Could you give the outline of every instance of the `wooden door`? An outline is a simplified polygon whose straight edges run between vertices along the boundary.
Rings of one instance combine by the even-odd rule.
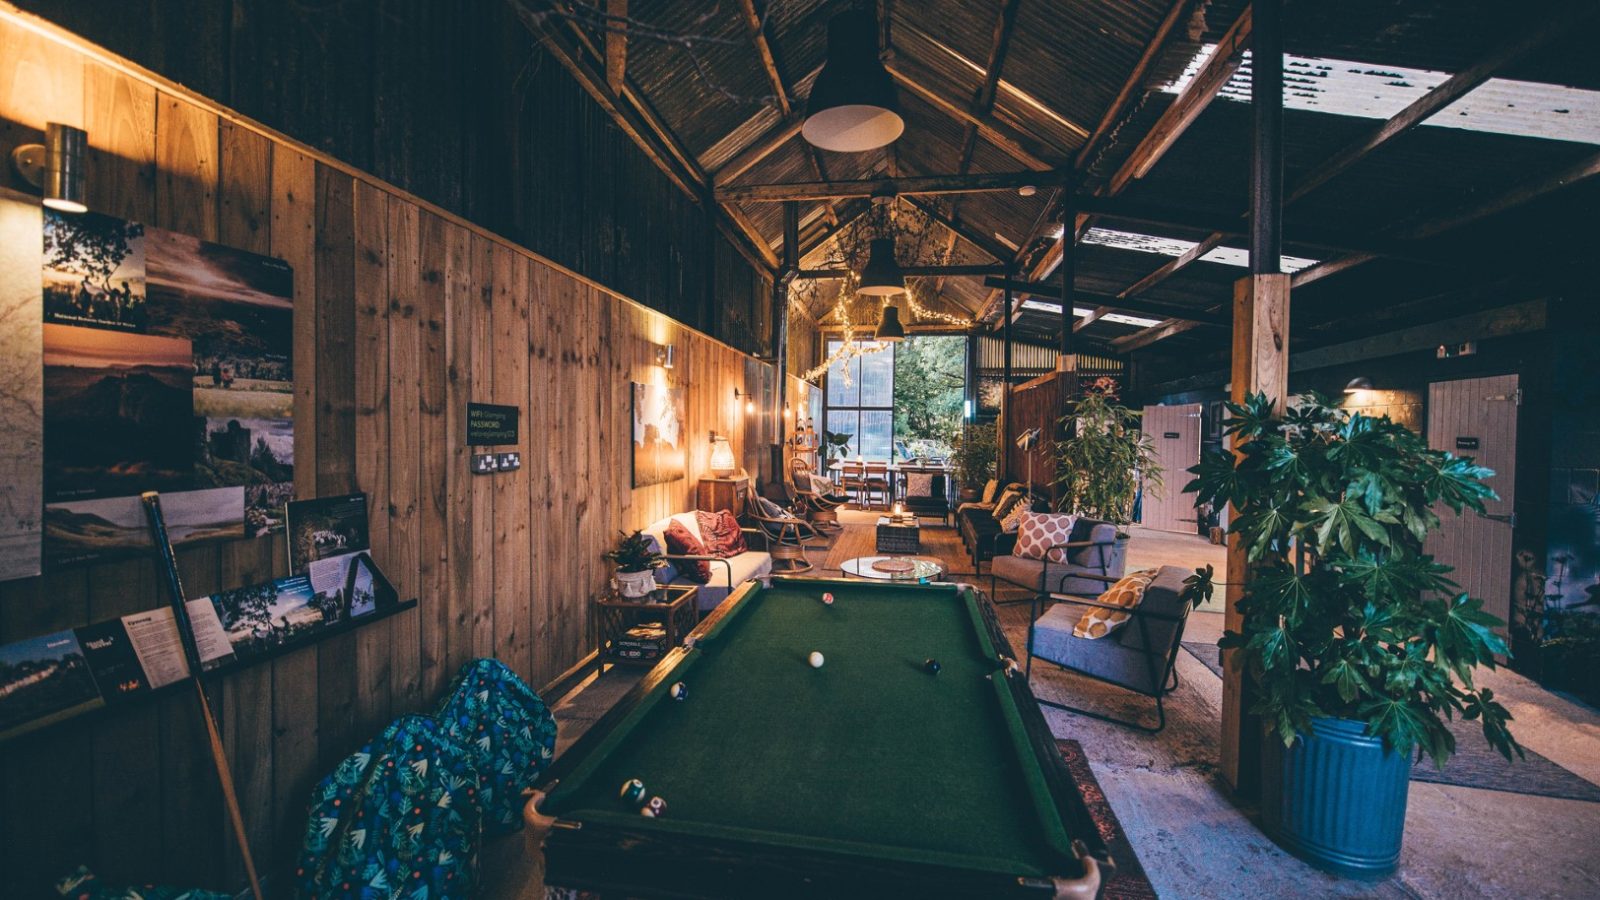
[[[1141,524],[1148,528],[1192,534],[1197,533],[1197,514],[1194,508],[1194,494],[1181,490],[1193,478],[1186,470],[1198,464],[1200,455],[1202,406],[1198,403],[1166,406],[1146,406],[1143,412],[1143,430],[1153,441],[1164,476],[1159,486],[1146,481],[1143,498]]]
[[[1508,620],[1513,573],[1514,479],[1518,409],[1521,398],[1516,374],[1430,383],[1428,410],[1428,439],[1430,447],[1473,459],[1498,473],[1487,482],[1500,497],[1487,503],[1484,515],[1468,512],[1458,516],[1443,506],[1437,510],[1442,526],[1425,541],[1425,549],[1438,561],[1456,569],[1450,577],[1471,596],[1484,600],[1484,610],[1504,620]]]

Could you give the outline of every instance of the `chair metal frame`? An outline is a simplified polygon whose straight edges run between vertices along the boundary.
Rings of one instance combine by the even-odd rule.
[[[1039,658],[1066,671],[1155,699],[1157,721],[1154,728],[1139,722],[1036,697],[1041,704],[1151,734],[1159,733],[1166,725],[1163,697],[1178,687],[1179,681],[1176,669],[1176,662],[1191,606],[1176,617],[1142,610],[1138,607],[1121,607],[1099,602],[1097,598],[1089,598],[1068,594],[1038,594],[1032,600],[1026,648],[1025,678],[1031,679],[1031,665],[1034,658],[1035,626],[1046,600],[1054,600],[1128,613],[1133,621],[1122,627],[1135,625],[1139,628],[1150,683],[1158,686],[1153,694],[1043,657]],[[1158,669],[1156,665],[1157,653],[1151,650],[1147,619],[1177,622],[1163,665]],[[1080,574],[1073,577],[1084,577],[1114,585],[1119,578]]]

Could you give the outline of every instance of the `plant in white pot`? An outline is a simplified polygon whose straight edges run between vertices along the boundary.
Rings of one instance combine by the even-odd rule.
[[[1511,717],[1488,688],[1475,687],[1472,674],[1508,649],[1494,629],[1503,624],[1445,577],[1449,570],[1423,552],[1424,538],[1440,524],[1434,508],[1481,511],[1493,492],[1482,480],[1495,474],[1469,459],[1429,449],[1420,436],[1395,422],[1336,409],[1320,396],[1280,414],[1263,394],[1230,405],[1227,428],[1240,452],[1211,451],[1192,470],[1196,503],[1232,504],[1236,511],[1229,528],[1246,550],[1252,575],[1238,606],[1244,623],[1219,642],[1253,678],[1257,697],[1254,707],[1269,734],[1263,754],[1262,817],[1268,832],[1284,847],[1332,872],[1360,877],[1383,877],[1398,864],[1413,751],[1442,767],[1456,747],[1447,719],[1479,721],[1484,736],[1505,757],[1523,753],[1506,726]]]
[[[633,598],[645,597],[657,589],[654,570],[666,564],[662,554],[653,549],[649,538],[640,531],[636,530],[630,534],[619,531],[623,536],[615,548],[603,555],[617,565],[615,577],[617,592],[624,597]]]

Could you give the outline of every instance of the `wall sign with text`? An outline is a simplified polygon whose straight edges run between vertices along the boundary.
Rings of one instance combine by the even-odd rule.
[[[519,408],[512,406],[468,402],[467,408],[467,430],[466,441],[469,446],[489,446],[518,443],[518,430]]]

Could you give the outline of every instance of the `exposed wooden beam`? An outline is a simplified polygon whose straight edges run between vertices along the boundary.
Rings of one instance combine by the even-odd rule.
[[[1297,288],[1311,284],[1324,278],[1363,264],[1376,258],[1375,254],[1363,253],[1354,253],[1322,261],[1291,274],[1291,288]]]
[[[1120,119],[1129,104],[1146,80],[1151,68],[1158,59],[1169,37],[1192,0],[1174,0],[1165,16],[1116,96],[1076,156],[1075,169],[1084,170],[1091,161],[1093,154]]]
[[[1015,23],[1020,0],[1003,0],[997,16],[984,69],[985,77],[973,97],[970,108],[974,120],[966,124],[959,160],[958,172],[963,175],[969,171],[979,134],[979,123],[988,117],[993,108],[1010,39]]]
[[[817,237],[801,246],[800,257],[804,260],[834,237],[852,224],[869,210],[870,206],[866,204],[860,204],[851,210],[838,217],[837,223],[823,230]]]
[[[1226,236],[1220,233],[1214,233],[1205,239],[1180,255],[1170,260],[1158,269],[1117,294],[1120,299],[1127,299],[1141,294],[1165,280],[1218,247]]]
[[[1023,133],[988,116],[981,118],[975,116],[962,105],[947,98],[928,87],[929,76],[913,61],[905,57],[899,57],[886,67],[894,79],[948,116],[964,123],[975,125],[982,136],[1022,164],[1038,171],[1049,171],[1057,167],[1045,156],[1063,157],[1058,151]]]
[[[793,115],[780,121],[725,163],[711,173],[714,183],[721,184],[733,180],[758,164],[800,133],[804,117]]]
[[[1499,45],[1476,63],[1457,73],[1420,97],[1365,136],[1334,154],[1300,180],[1285,202],[1292,203],[1344,172],[1364,158],[1410,130],[1472,91],[1496,75],[1554,39],[1571,33],[1573,27],[1600,10],[1600,4],[1583,2],[1571,4],[1559,12]]]
[[[1073,324],[1073,332],[1080,332],[1095,322],[1108,315],[1116,312],[1115,307],[1105,306],[1098,306],[1088,314],[1080,318]]]
[[[1200,327],[1202,323],[1181,319],[1168,319],[1160,324],[1123,337],[1112,340],[1109,345],[1118,353],[1130,353],[1177,334],[1183,333]]]
[[[1108,308],[1108,312],[1121,312],[1135,315],[1160,317],[1168,319],[1183,319],[1204,324],[1228,326],[1230,320],[1227,316],[1197,309],[1188,309],[1177,305],[1144,300],[1125,301],[1119,298],[1090,293],[1078,287],[1074,292],[1079,299],[1089,302],[1096,302]],[[1002,291],[1009,284],[1014,293],[1059,301],[1061,294],[1060,284],[1017,281],[1011,281],[998,277],[985,278],[984,286]]]
[[[972,173],[965,175],[937,175],[870,178],[866,179],[782,184],[722,185],[715,189],[718,201],[777,202],[787,200],[820,200],[879,195],[946,194],[1004,191],[1039,182],[1039,173],[1032,171],[1002,173]]]
[[[728,219],[732,221],[737,228],[751,238],[757,252],[771,269],[778,270],[780,263],[779,257],[770,245],[762,238],[759,230],[738,205],[734,203],[723,203],[722,207]]]
[[[957,264],[953,265],[902,266],[902,273],[909,277],[952,276],[986,276],[1004,273],[1004,266],[989,264]],[[848,269],[832,268],[828,269],[803,269],[799,274],[800,278],[817,279],[844,278],[851,274]]]
[[[1297,201],[1472,91],[1497,74],[1561,34],[1568,33],[1571,27],[1600,8],[1593,3],[1578,3],[1571,6],[1500,45],[1472,66],[1459,72],[1382,123],[1370,133],[1334,154],[1303,176],[1288,194],[1284,205]],[[1226,234],[1220,229],[1206,239],[1207,250],[1192,256],[1188,254],[1167,264],[1128,288],[1122,295],[1132,295],[1150,289],[1180,271],[1222,241]],[[1339,270],[1314,268],[1296,274],[1295,285],[1306,284]],[[1351,267],[1347,261],[1341,268]]]
[[[1174,100],[1111,178],[1104,193],[1115,196],[1130,182],[1147,174],[1194,122],[1237,71],[1250,41],[1252,17],[1252,8],[1247,7],[1222,38],[1212,56]]]
[[[625,25],[628,15],[628,0],[606,0],[605,5],[606,28],[604,42],[606,82],[612,91],[619,94],[624,90],[625,83],[627,40]]]
[[[763,20],[755,9],[754,0],[739,0],[739,9],[761,62],[762,67],[771,88],[780,113],[786,118],[792,113],[789,95],[778,71],[775,58],[765,33]]]

